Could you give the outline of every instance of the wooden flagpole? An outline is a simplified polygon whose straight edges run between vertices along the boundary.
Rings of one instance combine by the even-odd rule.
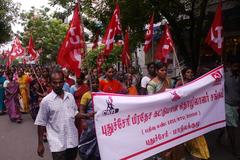
[[[41,83],[40,82],[39,78],[35,71],[34,67],[33,67],[31,63],[30,65],[34,73],[34,75],[35,75],[38,82],[40,86],[43,91],[44,93],[45,91]]]
[[[152,52],[152,63],[154,60],[154,20],[153,22],[153,28],[152,33],[153,31],[152,36],[152,50],[151,48]],[[153,16],[153,20],[154,18],[154,11],[152,15]],[[150,27],[150,26],[149,25],[149,27]]]

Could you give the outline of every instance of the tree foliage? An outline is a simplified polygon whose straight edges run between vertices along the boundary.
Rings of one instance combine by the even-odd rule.
[[[88,53],[84,58],[84,60],[82,66],[84,68],[90,69],[89,70],[97,67],[97,58],[99,54],[103,52],[104,48],[104,46],[100,46],[99,48],[98,46],[98,49],[88,51]],[[114,45],[114,47],[111,54],[109,56],[106,60],[104,64],[100,67],[103,69],[104,69],[108,66],[112,64],[117,64],[115,63],[120,62],[120,57],[122,50],[122,46]]]
[[[56,18],[52,18],[52,17],[49,13],[49,9],[47,8],[37,10],[33,7],[31,11],[26,13],[22,13],[21,16],[23,20],[25,26],[24,31],[21,36],[22,41],[24,46],[27,46],[29,41],[30,35],[32,35],[35,45],[35,50],[42,49],[43,52],[40,56],[40,63],[44,64],[48,63],[55,62],[60,45],[64,38],[65,37],[68,26],[68,25],[63,23],[62,20]]]
[[[12,31],[11,30],[11,21],[12,23],[16,20],[15,17],[17,17],[18,9],[19,11],[18,5],[12,2],[12,0],[1,0],[0,3],[0,43],[6,42],[6,41],[10,40]]]
[[[204,35],[203,29],[206,25],[205,21],[205,17],[206,7],[209,0],[148,0],[122,0],[118,1],[120,8],[121,13],[120,17],[123,30],[125,30],[129,26],[131,35],[130,39],[131,43],[130,47],[133,51],[138,45],[143,44],[145,31],[144,30],[145,25],[149,22],[150,16],[154,13],[155,17],[154,22],[161,22],[163,18],[166,18],[170,25],[173,38],[175,42],[177,49],[179,57],[183,58],[188,65],[191,65],[196,68],[198,64],[199,52],[202,42]],[[96,1],[88,0],[81,0],[81,11],[86,15],[88,20],[84,22],[85,26],[94,32],[100,26],[103,34],[106,27],[110,19],[113,12],[114,6],[117,1],[107,0]],[[66,8],[72,8],[74,0],[67,1],[61,0],[50,0],[52,5],[59,4]]]

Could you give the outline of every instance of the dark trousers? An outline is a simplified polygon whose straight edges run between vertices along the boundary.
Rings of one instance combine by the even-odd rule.
[[[240,140],[239,136],[240,132],[240,126],[236,127],[227,126],[228,137],[229,137],[233,152],[239,159],[240,157]]]
[[[52,152],[52,154],[53,160],[75,160],[77,156],[78,147],[74,147],[76,148],[71,148],[64,150],[66,151],[56,152]]]

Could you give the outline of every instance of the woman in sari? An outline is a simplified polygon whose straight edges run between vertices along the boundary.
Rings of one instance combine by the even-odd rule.
[[[172,83],[170,79],[167,78],[167,69],[166,65],[160,62],[156,62],[155,64],[156,72],[156,77],[155,77],[148,83],[147,88],[148,95],[150,95],[163,92],[167,89],[172,87]],[[161,153],[154,156],[154,157],[158,157],[159,156],[165,160],[181,160],[185,158],[185,150],[183,144],[181,144],[179,145],[162,152]],[[152,159],[152,158],[153,157],[149,158]]]
[[[127,74],[126,75],[126,86],[128,91],[128,95],[138,95],[138,93],[137,88],[135,84],[133,84],[133,75],[129,73]]]
[[[210,156],[207,143],[204,136],[199,136],[201,137],[198,137],[186,142],[186,147],[187,149],[193,157],[194,160],[209,159],[210,157]],[[187,67],[182,70],[183,80],[184,81],[180,80],[176,83],[176,87],[178,87],[190,82],[191,81],[194,79],[194,75],[193,70],[189,67]]]
[[[5,93],[5,104],[7,108],[10,119],[13,122],[21,123],[22,119],[21,118],[20,106],[19,99],[19,87],[18,83],[14,80],[13,79],[13,74],[11,73],[7,73],[8,79],[9,82],[6,84]]]
[[[20,93],[22,100],[22,106],[23,104],[21,111],[21,112],[25,113],[29,112],[30,108],[29,107],[29,103],[30,99],[29,101],[30,93],[29,88],[30,78],[29,76],[24,74],[23,70],[20,70],[18,73],[18,81],[19,85]]]
[[[113,79],[114,74],[114,70],[113,66],[109,66],[108,68],[107,66],[106,72],[105,74],[106,78],[101,80],[99,84],[99,90],[104,92],[111,93],[127,93],[127,91],[118,80]]]
[[[171,83],[170,79],[167,78],[167,69],[166,65],[160,62],[156,62],[155,66],[156,70],[156,75],[147,85],[147,91],[148,95],[164,92],[167,88],[171,88]]]
[[[3,87],[4,82],[6,79],[3,75],[3,71],[4,70],[0,69],[0,115],[4,114],[5,109],[4,100],[5,96],[4,95],[4,85]]]
[[[80,114],[87,119],[81,119],[81,124],[82,125],[78,126],[82,128],[82,132],[80,138],[79,149],[79,153],[82,160],[100,160],[100,156],[99,152],[98,147],[96,136],[94,121],[92,117],[94,116],[92,98],[92,92],[98,92],[99,85],[99,81],[98,78],[93,78],[91,82],[92,87],[92,91],[88,91],[84,94],[83,95],[80,102]]]
[[[83,73],[82,72],[78,78],[77,76],[76,89],[74,89],[73,91],[73,88],[71,89],[75,99],[76,103],[78,107],[80,106],[80,102],[83,95],[84,94],[88,91],[89,91],[89,87],[88,85],[84,83],[85,79],[85,74]]]
[[[30,113],[32,117],[32,118],[35,122],[36,117],[38,113],[39,107],[39,105],[43,97],[44,97],[48,94],[47,89],[44,85],[40,84],[39,81],[35,75],[33,73],[32,79],[30,85]],[[47,83],[44,83],[44,80],[42,80],[43,84],[45,84]]]

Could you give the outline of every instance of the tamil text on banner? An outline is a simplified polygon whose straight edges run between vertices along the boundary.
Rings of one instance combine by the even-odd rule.
[[[149,96],[131,96],[97,93],[93,96],[94,109],[96,113],[95,118],[95,124],[97,137],[101,158],[102,160],[135,159],[143,159],[187,141],[211,131],[225,126],[224,92],[224,84],[223,67],[220,66],[195,80],[183,86],[162,93]]]

